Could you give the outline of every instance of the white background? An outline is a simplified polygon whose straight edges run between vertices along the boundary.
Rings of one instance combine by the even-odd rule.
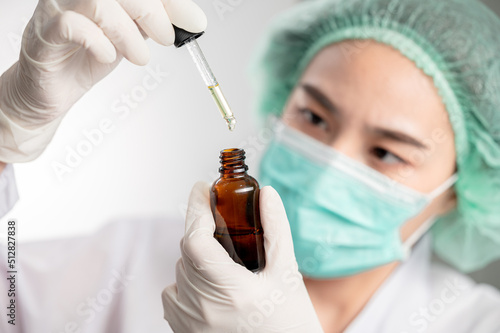
[[[96,86],[76,104],[66,117],[48,148],[40,158],[33,162],[15,165],[20,198],[19,202],[6,218],[19,220],[19,240],[24,241],[45,240],[89,233],[110,221],[122,217],[171,216],[172,223],[182,223],[188,196],[192,185],[199,180],[211,182],[217,177],[218,155],[220,149],[237,146],[260,153],[266,140],[260,134],[257,119],[253,110],[253,93],[250,87],[249,63],[257,44],[271,18],[276,14],[297,1],[290,0],[197,0],[209,18],[209,28],[199,42],[233,109],[238,121],[234,134],[228,131],[186,50],[160,46],[149,40],[151,55],[150,69],[168,72],[168,77],[144,97],[143,80],[149,73],[147,69],[123,61],[115,71]],[[18,57],[21,34],[36,5],[34,0],[14,1],[0,0],[0,73],[6,70]],[[74,150],[86,140],[84,132],[98,128],[102,119],[108,119],[113,125],[113,131],[103,137],[71,172],[58,176],[54,168],[55,163],[65,164],[69,148]],[[115,112],[117,106],[126,106],[121,100],[123,94],[136,96],[140,101],[124,118]],[[498,284],[499,267],[492,266],[487,271],[476,273],[475,278]],[[249,161],[250,173],[256,174],[257,159],[255,153]],[[226,11],[217,12],[214,5],[218,3],[226,4]],[[500,10],[498,0],[487,0],[488,4]]]

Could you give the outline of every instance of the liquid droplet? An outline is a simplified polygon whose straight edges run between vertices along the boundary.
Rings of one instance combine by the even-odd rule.
[[[236,123],[236,119],[233,117],[228,117],[230,118],[225,118],[226,121],[228,126],[229,130],[232,131],[235,129]]]

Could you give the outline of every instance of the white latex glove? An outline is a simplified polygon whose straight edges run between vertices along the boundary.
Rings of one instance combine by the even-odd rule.
[[[192,0],[40,0],[33,16],[24,32],[19,62],[13,65],[0,79],[0,162],[22,162],[31,160],[41,154],[52,137],[63,116],[76,101],[96,83],[112,71],[123,57],[138,65],[145,65],[149,59],[149,49],[143,38],[149,36],[155,41],[164,45],[171,45],[175,38],[172,24],[191,32],[200,32],[206,28],[207,20],[202,10]]]
[[[209,185],[202,183],[197,183],[190,196],[186,224],[186,233],[181,242],[182,257],[176,264],[176,283],[167,287],[162,294],[165,318],[176,333],[226,333],[275,332],[298,333],[310,333],[323,332],[300,273],[296,262],[288,220],[280,198],[276,191],[270,187],[263,187],[260,193],[261,220],[264,232],[266,257],[266,265],[263,270],[255,274],[233,261],[225,250],[214,237],[215,225],[209,203]]]

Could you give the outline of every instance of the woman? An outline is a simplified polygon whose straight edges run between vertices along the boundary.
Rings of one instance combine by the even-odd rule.
[[[500,294],[490,286],[477,285],[455,269],[467,272],[478,269],[500,257],[500,98],[497,93],[499,85],[500,20],[479,2],[463,0],[437,1],[405,0],[306,1],[277,20],[260,56],[260,109],[263,115],[273,114],[280,117],[275,136],[262,160],[260,181],[276,189],[285,205],[270,187],[262,188],[261,211],[266,244],[266,269],[255,275],[231,261],[223,249],[213,238],[214,223],[210,213],[207,186],[199,183],[192,192],[186,223],[186,234],[181,243],[182,257],[177,264],[177,283],[166,288],[163,295],[165,317],[175,332],[498,332],[500,328]],[[430,247],[452,267],[430,261]],[[432,226],[432,235],[422,236]]]

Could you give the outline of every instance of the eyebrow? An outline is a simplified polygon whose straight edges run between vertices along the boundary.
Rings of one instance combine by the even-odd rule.
[[[338,113],[338,109],[328,98],[328,97],[318,89],[313,86],[309,84],[303,83],[305,84],[301,84],[301,88],[303,89],[320,104],[326,109],[333,113]]]
[[[387,129],[381,128],[375,128],[374,132],[379,135],[386,138],[403,143],[411,145],[423,149],[429,149],[429,147],[418,140],[404,133]],[[329,111],[333,113],[338,113],[338,109],[330,100],[325,94],[315,87],[306,83],[302,83],[301,88],[303,89],[320,104]]]
[[[412,145],[419,148],[424,149],[429,149],[429,147],[418,140],[404,133],[396,131],[389,130],[387,129],[377,128],[373,131],[379,135],[386,138],[396,141]]]

